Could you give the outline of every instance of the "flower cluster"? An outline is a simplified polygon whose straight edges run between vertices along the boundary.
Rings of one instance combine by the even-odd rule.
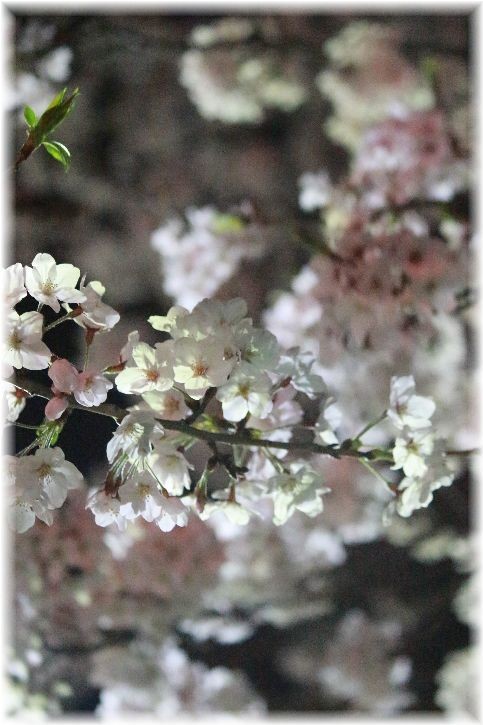
[[[306,89],[301,65],[289,56],[274,53],[266,50],[254,52],[244,46],[243,42],[253,37],[257,31],[254,23],[248,20],[233,18],[229,20],[222,20],[210,26],[198,26],[192,31],[191,41],[195,47],[185,52],[181,59],[180,82],[186,89],[201,115],[210,120],[218,120],[228,124],[254,124],[262,122],[272,108],[284,112],[295,111],[306,99]]]
[[[36,517],[51,526],[53,520],[53,510],[59,508],[64,504],[68,490],[79,487],[82,483],[83,479],[82,475],[73,464],[65,460],[64,454],[60,448],[38,449],[33,456],[25,456],[20,458],[10,457],[7,464],[10,487],[9,497],[10,501],[8,515],[10,523],[21,534],[34,525]]]
[[[95,336],[111,329],[120,316],[101,299],[105,288],[97,282],[75,288],[81,272],[70,264],[57,264],[49,254],[39,254],[25,271],[17,264],[4,271],[6,300],[15,305],[29,293],[38,303],[39,311],[23,313],[35,320],[10,332],[6,360],[18,367],[47,367],[52,386],[45,409],[45,421],[36,428],[36,439],[10,466],[12,485],[12,521],[19,532],[32,527],[36,517],[51,525],[53,509],[63,505],[69,488],[78,486],[82,476],[64,457],[56,442],[73,408],[103,410],[110,390],[115,386],[123,395],[138,396],[139,401],[126,410],[109,407],[104,412],[119,423],[106,447],[110,468],[103,487],[91,493],[87,506],[101,528],[114,524],[122,532],[136,518],[155,523],[163,532],[187,525],[190,508],[204,521],[222,514],[231,521],[245,526],[256,515],[264,517],[270,502],[276,527],[286,523],[298,509],[311,519],[323,511],[323,495],[329,492],[319,466],[295,455],[298,448],[336,458],[352,455],[381,478],[370,462],[375,457],[360,438],[387,417],[399,432],[392,448],[375,450],[376,459],[392,463],[392,470],[402,470],[405,476],[398,486],[388,485],[398,493],[387,509],[405,516],[430,503],[434,489],[451,484],[453,476],[447,469],[442,445],[430,431],[435,402],[414,393],[414,379],[410,376],[391,379],[390,405],[385,414],[351,439],[340,439],[344,426],[341,408],[328,392],[313,354],[295,347],[283,350],[273,334],[255,326],[241,297],[224,302],[204,298],[191,311],[177,304],[164,315],[151,316],[148,323],[165,338],[152,346],[140,340],[137,332],[131,333],[116,362],[101,372],[88,367],[89,348]],[[84,369],[79,371],[69,360],[52,355],[41,338],[48,328],[72,319],[84,329],[86,352]],[[28,393],[24,387],[6,384],[9,418],[18,424]],[[186,454],[197,439],[208,445],[212,454],[201,471]],[[310,398],[318,410],[314,426],[304,425],[304,412],[296,396]],[[67,314],[45,327],[41,310],[45,305],[59,313],[61,301]],[[34,456],[24,455],[37,446]]]
[[[203,299],[214,295],[222,285],[230,279],[244,259],[253,259],[261,255],[264,249],[257,225],[239,214],[223,214],[210,206],[199,208],[188,208],[185,213],[186,221],[179,218],[172,218],[153,232],[151,236],[151,245],[161,256],[164,291],[173,298],[176,304],[192,307]]]
[[[24,532],[34,524],[36,517],[51,526],[53,519],[52,511],[63,505],[69,489],[79,487],[83,477],[74,465],[65,460],[62,450],[54,446],[65,421],[62,417],[74,399],[82,407],[96,407],[106,400],[108,391],[113,387],[112,383],[98,371],[86,369],[80,371],[67,360],[55,356],[43,340],[44,335],[53,327],[68,320],[73,320],[85,329],[87,349],[96,333],[111,329],[119,321],[119,314],[101,300],[105,288],[98,282],[92,282],[85,286],[85,277],[81,281],[79,290],[80,269],[70,264],[58,264],[50,254],[38,253],[30,266],[23,267],[19,262],[2,271],[2,292],[6,314],[6,331],[3,357],[4,375],[11,378],[15,369],[40,370],[48,368],[48,375],[52,383],[52,396],[45,407],[45,422],[36,427],[36,439],[24,452],[39,447],[33,456],[22,455],[9,461],[9,468],[11,508],[9,518],[12,525],[18,532]],[[29,393],[14,383],[3,383],[8,410],[7,421],[16,424],[26,405]],[[30,295],[38,304],[38,309],[19,314],[14,307]],[[61,304],[67,313],[47,326],[41,309],[48,306],[56,313],[61,312]]]
[[[389,418],[401,436],[396,438],[392,453],[394,461],[393,470],[402,470],[405,476],[397,487],[399,493],[395,506],[401,516],[410,516],[415,509],[427,507],[433,498],[433,491],[443,486],[450,486],[455,476],[448,468],[442,445],[436,443],[434,434],[431,430],[431,418],[435,410],[435,404],[431,399],[414,394],[415,383],[412,376],[391,379]],[[390,508],[395,505],[392,501]]]
[[[331,138],[351,150],[358,145],[361,135],[367,127],[397,113],[401,115],[411,111],[427,110],[434,105],[434,96],[429,81],[404,58],[400,51],[400,39],[396,30],[386,25],[365,21],[355,21],[344,28],[339,35],[325,42],[325,50],[329,60],[329,68],[319,74],[317,81],[320,91],[333,104],[334,112],[326,124],[326,131]]]

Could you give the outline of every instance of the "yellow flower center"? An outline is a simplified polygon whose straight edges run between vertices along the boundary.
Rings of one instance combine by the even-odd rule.
[[[150,496],[151,490],[151,489],[149,485],[150,484],[140,483],[137,487],[140,497],[144,499]]]
[[[14,349],[15,350],[19,349],[22,341],[17,331],[14,331],[10,336],[8,341],[8,345],[10,349]]]
[[[39,478],[44,478],[48,476],[51,472],[52,470],[50,465],[46,463],[43,463],[37,470],[37,471]]]
[[[55,289],[55,283],[54,283],[49,279],[45,282],[44,282],[41,288],[42,293],[46,295],[51,295]]]
[[[243,398],[247,399],[250,391],[250,386],[246,383],[239,385],[239,393]]]

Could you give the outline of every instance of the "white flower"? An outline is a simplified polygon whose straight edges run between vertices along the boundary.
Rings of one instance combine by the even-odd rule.
[[[399,514],[404,517],[410,516],[414,510],[427,507],[433,499],[433,492],[442,487],[450,486],[454,479],[454,474],[447,468],[444,452],[444,442],[441,438],[435,444],[431,454],[425,461],[425,473],[419,477],[407,475],[398,485],[399,494],[395,502],[395,508]]]
[[[400,482],[398,489],[403,492],[398,498],[396,504],[396,509],[399,514],[404,517],[410,516],[414,510],[427,507],[433,499],[433,491],[442,487],[446,487],[451,485],[454,479],[453,474],[446,473],[435,480],[427,474],[420,478],[412,478],[406,477]]]
[[[49,507],[49,501],[45,493],[39,485],[38,479],[30,474],[30,465],[26,462],[29,457],[6,456],[4,461],[8,488],[9,507],[7,513],[7,518],[10,528],[22,534],[34,525],[36,516],[49,526],[53,523],[53,515]]]
[[[434,443],[434,438],[433,434],[423,431],[416,431],[406,439],[402,438],[397,438],[392,452],[394,463],[392,470],[402,469],[405,475],[411,478],[422,478],[428,469],[425,459],[433,451]]]
[[[228,360],[224,359],[224,345],[214,337],[208,337],[198,341],[187,338],[182,338],[175,341],[174,346],[174,378],[176,382],[183,383],[188,393],[204,390],[209,387],[218,387],[225,383],[233,367],[235,360],[232,358]]]
[[[85,300],[82,304],[82,314],[75,317],[74,321],[82,327],[93,329],[97,331],[109,331],[120,321],[120,314],[101,300],[105,292],[105,287],[98,281],[92,281],[86,286],[83,285],[84,277],[80,285],[80,290],[85,296]],[[68,309],[67,305],[64,306]]]
[[[240,351],[241,359],[259,370],[271,370],[276,368],[280,355],[280,349],[276,338],[272,333],[267,330],[259,329],[251,327],[251,320],[247,326],[243,321],[235,334],[235,342]]]
[[[152,412],[143,410],[133,410],[132,408],[130,413],[124,417],[122,421],[114,433],[107,445],[107,457],[110,463],[114,461],[120,453],[126,454],[130,460],[136,462],[139,458],[141,462],[150,451],[153,443],[164,435],[164,431],[161,425],[156,421]]]
[[[295,389],[300,391],[312,398],[326,391],[326,387],[322,378],[317,374],[312,372],[312,368],[316,360],[310,351],[300,352],[299,348],[292,348],[282,354],[276,372],[284,378],[290,378],[291,383]]]
[[[162,511],[164,497],[160,491],[158,485],[152,475],[148,471],[144,471],[135,475],[131,478],[119,488],[119,496],[121,503],[120,512],[126,519],[132,519],[142,516],[146,521],[151,522],[159,517]]]
[[[113,383],[103,376],[95,372],[87,372],[85,371],[78,374],[75,387],[73,393],[76,400],[79,404],[89,407],[98,406],[106,400],[108,391],[112,389]]]
[[[120,362],[125,363],[129,366],[134,366],[134,361],[132,355],[133,350],[136,345],[140,342],[139,336],[139,332],[136,330],[129,333],[127,341],[121,349],[120,354]]]
[[[49,526],[53,523],[52,509],[59,508],[65,501],[68,490],[80,486],[83,479],[81,474],[73,464],[65,460],[64,454],[60,448],[38,449],[34,455],[26,456],[19,458],[7,457],[7,476],[9,480],[11,490],[10,495],[11,504],[8,513],[9,525],[19,533],[23,533],[34,525],[36,516]]]
[[[210,501],[206,502],[202,512],[197,512],[202,521],[209,519],[214,514],[221,512],[233,523],[239,525],[247,525],[250,519],[250,512],[238,502],[230,500],[219,500],[215,501]]]
[[[157,416],[166,420],[183,420],[191,411],[185,403],[182,392],[173,388],[165,392],[153,391],[143,394],[142,398],[156,414]]]
[[[140,394],[155,390],[162,391],[170,389],[173,384],[173,369],[172,365],[173,353],[173,344],[172,340],[161,343],[157,343],[154,349],[145,343],[139,343],[134,346],[132,352],[132,359],[137,367],[127,367],[116,377],[115,382],[119,391],[126,394]]]
[[[176,526],[183,527],[187,525],[188,519],[188,513],[185,507],[177,497],[163,497],[163,503],[160,515],[155,520],[156,525],[164,532],[169,532]]]
[[[153,476],[146,471],[139,473],[118,489],[121,502],[120,513],[129,520],[142,516],[148,522],[154,521],[162,531],[169,532],[176,526],[186,526],[188,519],[188,512],[179,499],[172,497],[168,497],[162,494]]]
[[[55,260],[50,254],[40,253],[35,256],[31,267],[25,266],[26,287],[29,293],[41,303],[49,306],[56,312],[60,312],[60,305],[59,300],[63,302],[80,303],[86,300],[86,295],[75,289],[80,273],[79,269],[70,264],[56,264]]]
[[[327,445],[337,445],[339,441],[334,431],[340,426],[342,419],[342,412],[336,403],[334,398],[329,397],[325,402],[320,414],[315,425],[315,434],[314,438],[315,442]]]
[[[235,298],[225,302],[212,299],[204,299],[196,305],[191,313],[181,321],[188,335],[198,340],[212,335],[217,336],[221,335],[223,332],[232,331],[234,325],[240,322],[247,315],[247,306],[245,301],[241,298]]]
[[[125,530],[127,525],[127,520],[120,511],[121,503],[118,499],[107,494],[103,491],[97,491],[89,499],[85,509],[91,509],[95,517],[95,523],[101,527],[105,527],[113,523],[117,524],[120,531]]]
[[[170,444],[161,441],[156,443],[152,452],[147,459],[147,465],[171,496],[172,495],[181,495],[185,488],[190,489],[191,481],[189,474],[189,469],[194,467],[188,463],[185,457]]]
[[[2,270],[1,279],[2,293],[6,306],[13,308],[17,303],[27,295],[24,280],[25,276],[23,267],[20,263],[16,263]]]
[[[15,422],[25,407],[26,403],[27,393],[21,389],[12,384],[7,382],[3,382],[3,387],[5,394],[7,406],[7,413],[6,420],[9,422]]]
[[[26,477],[36,481],[39,488],[45,496],[48,503],[48,508],[59,508],[64,502],[67,496],[67,491],[81,486],[83,477],[79,470],[71,463],[65,460],[64,452],[58,447],[52,448],[38,448],[34,455],[26,456],[22,459],[23,472]]]
[[[166,316],[150,316],[148,319],[149,324],[156,330],[169,333],[173,339],[177,339],[186,336],[187,334],[182,323],[184,318],[189,314],[188,310],[181,306],[177,305],[172,307],[171,307]]]
[[[233,421],[241,421],[249,413],[258,418],[264,418],[269,414],[273,406],[271,395],[271,382],[266,374],[258,371],[246,363],[237,367],[227,383],[218,389],[215,397],[222,403],[223,413],[226,420]]]
[[[289,440],[291,435],[290,428],[300,423],[303,417],[303,411],[299,403],[293,400],[297,392],[291,385],[287,385],[278,389],[272,397],[273,406],[269,414],[262,419],[255,416],[250,417],[247,424],[247,428],[254,428],[267,432],[278,431],[278,429],[283,429],[290,434],[287,440]],[[283,453],[282,450],[277,453]]]
[[[271,478],[268,483],[271,490],[270,495],[274,502],[274,512],[273,521],[275,525],[283,525],[292,515],[297,508],[308,516],[313,517],[320,513],[323,509],[322,495],[330,490],[322,485],[321,476],[311,466],[300,461],[290,463],[289,473],[281,473]]]
[[[411,429],[417,429],[431,427],[430,419],[435,411],[435,404],[431,398],[424,397],[413,394],[415,383],[413,376],[405,376],[391,378],[390,403],[390,407],[388,410],[388,416],[393,423],[398,429],[402,429],[406,426]]]
[[[19,314],[13,310],[7,315],[7,324],[4,361],[16,368],[25,368],[35,370],[47,368],[51,358],[51,352],[42,340],[43,315],[35,311]]]

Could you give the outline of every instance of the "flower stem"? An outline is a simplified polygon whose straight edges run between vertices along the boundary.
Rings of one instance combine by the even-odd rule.
[[[69,313],[45,326],[43,330],[44,333],[49,331],[64,322],[77,316],[78,316],[78,312],[76,308],[75,310],[70,311]]]
[[[379,480],[384,483],[385,487],[389,489],[394,494],[393,484],[389,481],[372,466],[366,459],[360,458],[359,460],[361,464],[375,476]]]
[[[361,437],[367,432],[374,427],[380,422],[386,418],[387,414],[387,410],[384,410],[382,414],[377,418],[373,421],[369,423],[355,436],[354,435],[354,440],[360,440]]]
[[[288,442],[269,440],[252,436],[250,432],[245,430],[240,433],[218,432],[208,431],[190,424],[186,421],[176,421],[157,419],[165,429],[177,431],[192,438],[217,443],[223,443],[232,446],[286,450],[292,452],[301,451],[328,456],[338,459],[344,457],[350,457],[366,462],[377,459],[382,460],[379,449],[363,451],[348,447],[325,446],[309,441],[302,441],[292,440]],[[70,408],[113,418],[118,424],[128,414],[126,410],[116,405],[104,403],[96,407],[87,407],[71,402]],[[20,374],[13,384],[17,387],[31,395],[50,400],[53,393],[47,387],[32,381]],[[469,451],[448,451],[449,455],[471,455],[479,451],[473,449]],[[393,460],[388,457],[387,461]],[[375,470],[371,468],[371,473]]]

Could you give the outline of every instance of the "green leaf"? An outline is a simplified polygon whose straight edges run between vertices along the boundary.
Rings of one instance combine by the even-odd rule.
[[[66,146],[61,143],[57,141],[48,142],[43,140],[42,145],[51,156],[63,165],[64,169],[67,171],[70,165],[71,157],[70,153]]]
[[[69,97],[65,99],[65,88],[52,102],[43,114],[42,114],[35,127],[31,129],[30,135],[36,147],[42,143],[47,135],[51,133],[67,116],[72,110],[75,99],[80,92],[76,88]]]
[[[56,95],[49,105],[46,110],[48,110],[55,107],[56,106],[61,104],[65,95],[67,88],[64,88],[60,93]]]
[[[219,234],[230,233],[236,233],[242,231],[246,224],[237,216],[230,214],[218,214],[213,221],[212,226],[214,232]]]
[[[39,442],[39,446],[45,448],[55,446],[62,430],[65,422],[61,419],[58,420],[50,421],[45,420],[37,429],[36,433],[36,437]]]
[[[24,117],[29,128],[35,126],[37,121],[37,118],[35,113],[31,107],[27,105],[24,109],[23,114],[24,112]]]

